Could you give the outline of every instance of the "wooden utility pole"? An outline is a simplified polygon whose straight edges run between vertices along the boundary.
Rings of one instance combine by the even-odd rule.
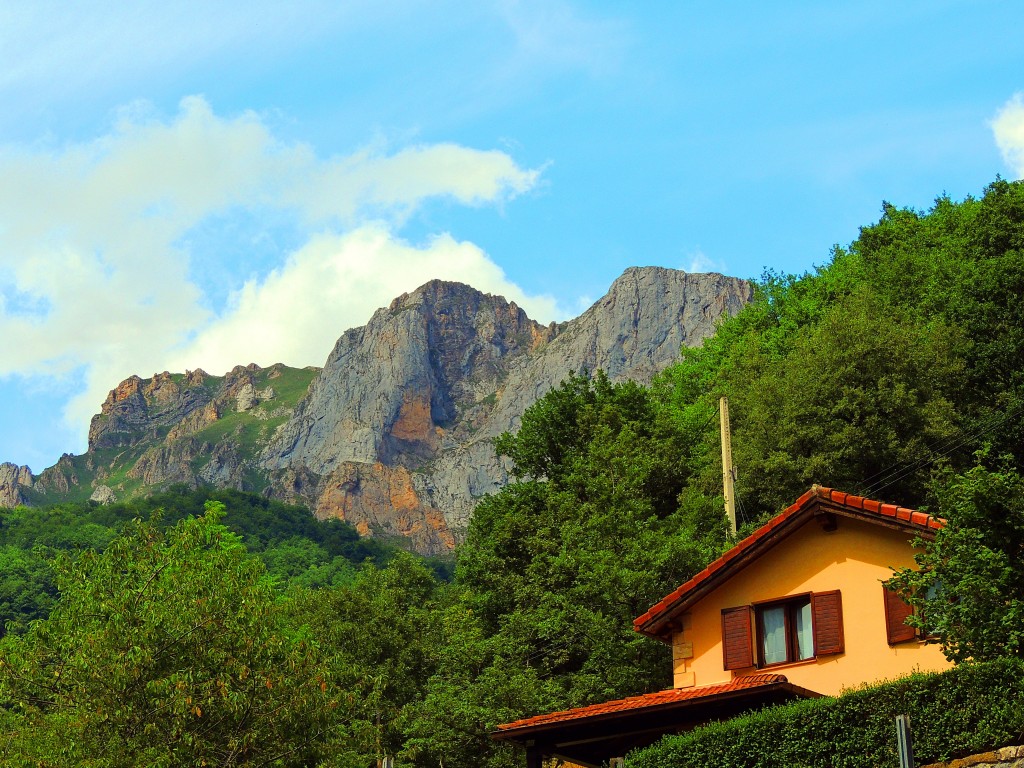
[[[720,423],[723,471],[723,483],[726,513],[729,519],[731,535],[735,536],[737,532],[737,526],[734,483],[735,476],[732,463],[731,444],[731,436],[727,398],[723,396],[720,400]]]

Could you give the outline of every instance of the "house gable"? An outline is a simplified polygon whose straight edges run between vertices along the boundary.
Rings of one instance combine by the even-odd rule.
[[[836,523],[838,517],[861,519],[872,524],[928,539],[933,538],[935,531],[943,527],[944,521],[915,510],[888,504],[815,485],[788,508],[726,552],[702,571],[661,600],[633,622],[636,631],[668,642],[674,627],[678,627],[678,619],[689,607],[795,532],[813,519],[826,531]]]
[[[921,643],[913,631],[905,642],[894,643],[887,622],[892,612],[882,585],[897,567],[914,567],[914,537],[931,537],[943,522],[898,506],[882,512],[883,505],[854,497],[856,506],[847,506],[845,494],[817,488],[636,620],[637,629],[672,643],[675,686],[682,687],[718,684],[747,675],[781,671],[796,685],[827,694],[838,693],[842,688],[909,673],[912,669],[939,670],[949,667],[938,646]]]

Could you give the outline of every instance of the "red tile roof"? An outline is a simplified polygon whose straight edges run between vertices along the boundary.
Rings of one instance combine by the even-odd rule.
[[[656,636],[659,622],[670,608],[676,608],[699,587],[708,587],[724,579],[737,562],[745,563],[809,519],[812,508],[822,508],[821,511],[838,513],[883,524],[895,525],[928,538],[945,525],[945,521],[918,511],[869,499],[820,486],[814,486],[789,507],[753,533],[738,543],[696,575],[653,606],[645,613],[634,620],[634,630]]]
[[[501,738],[505,733],[552,724],[604,715],[610,715],[627,711],[672,705],[685,701],[693,702],[717,698],[730,694],[768,688],[788,683],[788,679],[782,674],[757,674],[738,677],[727,683],[698,687],[667,690],[573,709],[540,715],[500,725],[494,737]],[[808,696],[817,694],[793,687]]]

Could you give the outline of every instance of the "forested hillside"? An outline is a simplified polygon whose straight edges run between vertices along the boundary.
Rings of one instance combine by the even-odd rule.
[[[784,507],[815,482],[945,514],[955,531],[976,531],[959,544],[960,564],[979,557],[998,572],[991,603],[1018,609],[1022,570],[1019,498],[1024,400],[1024,184],[996,180],[980,198],[956,202],[941,197],[927,213],[884,206],[883,217],[811,275],[766,275],[749,306],[647,387],[584,372],[567,380],[528,409],[517,432],[498,437],[495,449],[514,463],[513,482],[477,505],[450,583],[413,555],[344,549],[361,545],[343,532],[293,541],[247,512],[245,529],[234,516],[244,497],[219,496],[202,517],[167,510],[163,523],[133,522],[115,539],[102,507],[66,508],[79,537],[57,557],[35,551],[53,569],[52,586],[39,592],[49,618],[13,628],[0,645],[0,711],[5,765],[275,765],[372,766],[385,754],[408,766],[514,766],[522,761],[513,748],[489,741],[488,730],[518,717],[660,688],[670,681],[668,649],[632,632],[632,620],[728,545],[720,488],[717,401],[730,397],[738,498],[746,527]],[[47,535],[44,519],[34,519],[31,537],[15,534],[28,512],[19,509],[4,519],[5,557],[25,556],[28,544]],[[298,567],[313,541],[320,567],[367,557],[372,561],[337,578]],[[1018,633],[1001,638],[984,635],[991,656],[1021,653]],[[953,613],[940,629],[953,652],[964,617]],[[1000,480],[996,504],[978,513],[987,478]],[[12,587],[7,602],[35,600]],[[992,536],[996,512],[1010,522]],[[30,617],[31,606],[8,609]]]
[[[46,617],[57,595],[51,564],[61,555],[74,556],[86,550],[103,551],[133,519],[152,520],[156,528],[167,529],[184,518],[202,515],[207,501],[218,501],[228,509],[222,521],[231,532],[237,534],[249,552],[262,559],[270,576],[282,587],[296,582],[312,586],[323,586],[353,579],[357,568],[367,561],[383,566],[400,548],[377,539],[361,538],[352,525],[337,520],[317,521],[306,508],[284,504],[251,494],[225,489],[190,490],[182,486],[160,494],[107,505],[72,502],[45,507],[0,508],[0,634],[23,631],[32,620]],[[441,560],[429,562],[443,576],[451,568]]]
[[[777,510],[814,481],[919,507],[930,503],[930,478],[938,467],[967,468],[977,449],[988,445],[994,455],[1009,454],[1019,469],[1023,450],[1021,416],[1024,400],[1024,192],[1020,182],[995,181],[981,198],[958,203],[940,197],[930,212],[920,213],[885,204],[882,218],[847,248],[836,247],[828,265],[802,277],[767,275],[753,304],[698,351],[684,350],[684,361],[662,382],[679,402],[701,401],[718,394],[728,394],[734,423],[734,457],[740,472],[737,493],[751,517]],[[705,489],[718,481],[711,472]]]

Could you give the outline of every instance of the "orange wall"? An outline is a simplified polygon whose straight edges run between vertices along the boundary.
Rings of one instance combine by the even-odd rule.
[[[894,678],[916,671],[937,671],[950,667],[938,647],[914,641],[891,646],[887,642],[882,583],[892,575],[891,567],[913,566],[911,538],[895,530],[839,516],[837,531],[825,532],[812,520],[695,604],[683,622],[683,631],[672,638],[676,688],[726,682],[737,676],[771,671],[783,674],[792,683],[829,696],[862,683]],[[845,645],[845,653],[787,665],[778,665],[763,669],[724,671],[721,630],[721,609],[803,593],[837,590],[841,590]],[[692,659],[679,658],[690,653],[686,643],[692,643]]]

